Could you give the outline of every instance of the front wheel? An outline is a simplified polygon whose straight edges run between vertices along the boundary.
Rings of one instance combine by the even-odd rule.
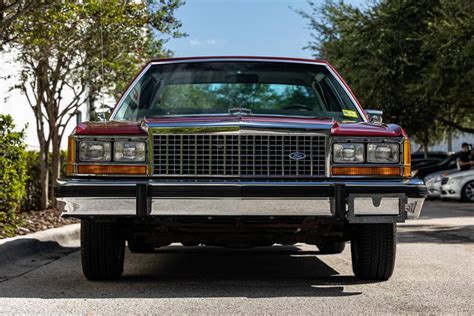
[[[470,181],[464,185],[462,189],[461,198],[463,201],[467,201],[474,202],[474,181]]]
[[[93,220],[81,220],[81,254],[83,273],[88,280],[110,280],[119,278],[123,272],[124,262],[124,258],[125,240],[120,235],[117,223],[103,222],[97,222]]]
[[[388,280],[392,274],[394,269],[396,252],[396,224],[361,224],[356,226],[355,232],[351,242],[351,250],[353,271],[356,277],[363,280]]]

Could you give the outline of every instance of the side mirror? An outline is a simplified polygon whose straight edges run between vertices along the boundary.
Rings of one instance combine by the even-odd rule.
[[[383,111],[379,110],[372,110],[370,109],[366,111],[369,117],[369,121],[374,124],[382,124],[383,120],[382,115],[383,117]]]
[[[100,121],[107,121],[109,118],[111,114],[111,109],[107,107],[101,107],[103,108],[99,108],[95,109],[95,113],[96,113],[99,120]]]

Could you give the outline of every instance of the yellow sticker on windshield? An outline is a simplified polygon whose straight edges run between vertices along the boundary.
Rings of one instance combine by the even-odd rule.
[[[341,111],[343,111],[343,115],[347,117],[349,117],[358,118],[358,116],[356,112],[352,110],[348,110],[344,109]]]

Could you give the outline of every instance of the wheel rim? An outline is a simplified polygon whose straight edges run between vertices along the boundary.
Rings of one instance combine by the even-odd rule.
[[[474,182],[471,182],[466,185],[465,192],[466,197],[471,201],[474,201]]]

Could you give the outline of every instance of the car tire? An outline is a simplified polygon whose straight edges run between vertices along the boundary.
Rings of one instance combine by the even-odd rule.
[[[361,224],[356,226],[355,234],[351,241],[351,251],[353,272],[358,279],[365,280],[377,280],[381,281],[388,280],[392,274],[394,269],[396,253],[396,224]]]
[[[139,238],[132,238],[128,239],[128,247],[131,253],[153,253],[155,249],[154,245],[147,244],[143,239]]]
[[[345,242],[322,242],[315,245],[318,247],[320,255],[321,254],[337,254],[342,253],[345,248]]]
[[[124,258],[125,240],[120,235],[117,223],[103,222],[97,222],[93,220],[81,220],[81,254],[83,273],[86,278],[90,280],[111,280],[119,278],[122,275],[124,266]]]
[[[468,181],[463,187],[461,193],[461,200],[463,201],[474,202],[474,181]]]

